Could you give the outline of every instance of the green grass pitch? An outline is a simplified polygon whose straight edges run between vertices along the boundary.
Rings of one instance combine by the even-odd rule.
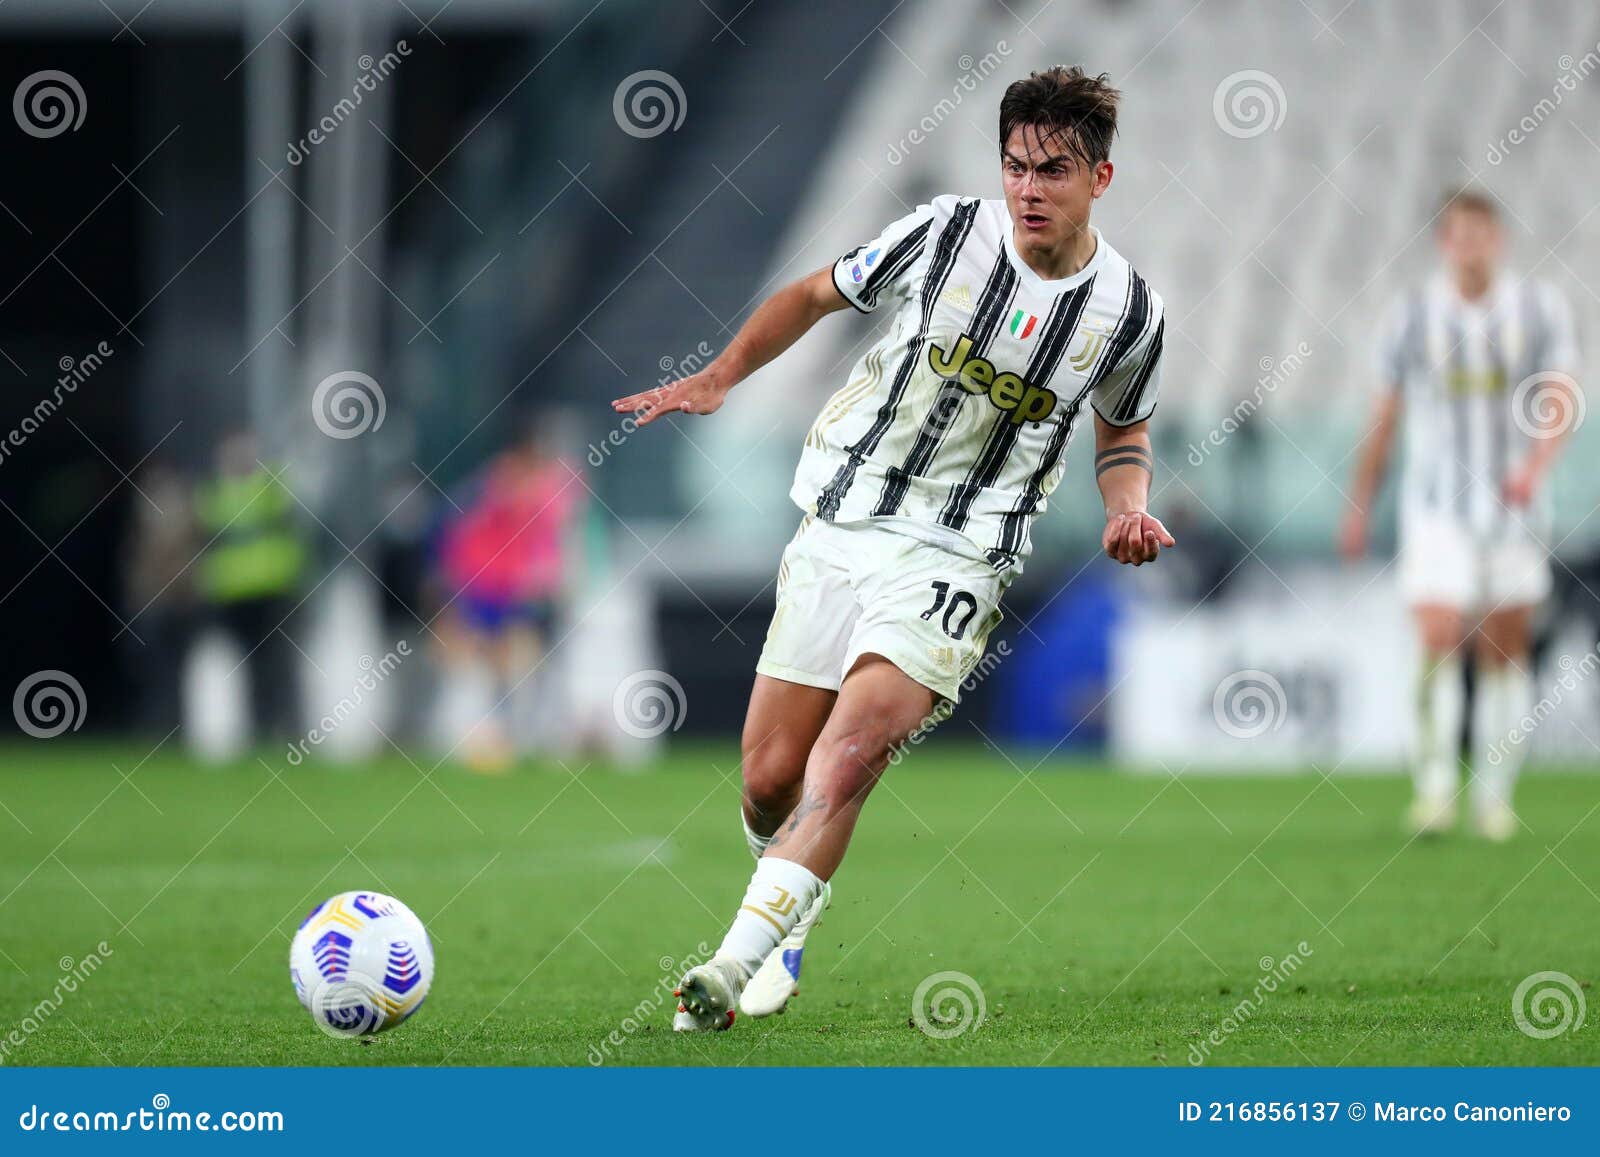
[[[1525,1036],[1512,1017],[1513,990],[1532,972],[1561,971],[1588,985],[1600,963],[1600,779],[1575,773],[1527,776],[1519,802],[1529,830],[1504,847],[1464,836],[1409,842],[1398,827],[1408,788],[1399,777],[1325,779],[1314,774],[1181,780],[1113,775],[1096,766],[1052,761],[1025,778],[999,753],[946,741],[911,753],[870,802],[789,1014],[713,1036],[674,1037],[663,962],[717,942],[751,869],[737,820],[734,746],[682,747],[647,775],[540,764],[494,780],[396,757],[360,769],[191,766],[170,752],[52,741],[8,748],[0,759],[0,1037],[17,1027],[7,1065],[932,1064],[1185,1065],[1202,1049],[1209,1065],[1600,1064],[1600,1008],[1579,1028],[1549,1040]],[[320,1034],[294,1000],[286,965],[288,939],[313,901],[355,887],[396,893],[427,921],[439,966],[427,1005],[400,1029],[357,1044]],[[946,1040],[913,1024],[912,995],[926,976],[964,972],[983,990],[984,1022]],[[99,969],[40,1017],[62,973],[104,941],[110,950]]]

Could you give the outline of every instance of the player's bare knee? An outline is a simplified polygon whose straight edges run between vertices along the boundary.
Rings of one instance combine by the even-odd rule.
[[[758,818],[779,820],[791,810],[798,796],[804,777],[808,752],[794,750],[792,745],[776,740],[747,747],[742,760],[743,795],[748,811]]]
[[[846,805],[869,791],[888,764],[891,746],[889,733],[880,723],[864,722],[858,726],[843,729],[821,739],[813,758],[818,774],[814,778],[824,804],[832,810]]]

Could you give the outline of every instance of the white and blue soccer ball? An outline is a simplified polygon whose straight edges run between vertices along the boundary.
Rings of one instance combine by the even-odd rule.
[[[319,1028],[332,1035],[346,1037],[363,1036],[395,1027],[416,1012],[428,994],[434,974],[433,950],[425,928],[416,915],[401,901],[379,893],[354,891],[338,894],[310,910],[290,944],[290,971],[296,994]]]

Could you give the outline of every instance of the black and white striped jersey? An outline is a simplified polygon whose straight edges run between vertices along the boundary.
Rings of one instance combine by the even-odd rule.
[[[838,523],[890,517],[940,540],[972,545],[998,569],[1020,565],[1031,549],[1030,527],[1060,479],[1066,446],[1088,402],[1108,422],[1124,427],[1148,418],[1156,403],[1164,328],[1162,300],[1097,231],[1095,255],[1080,273],[1054,282],[1041,279],[1015,253],[1010,216],[1003,201],[940,196],[839,259],[832,272],[837,289],[859,310],[894,309],[892,325],[856,364],[846,385],[828,401],[807,436],[791,495],[806,512]]]
[[[1401,485],[1402,511],[1408,516],[1444,518],[1487,534],[1523,521],[1524,515],[1507,510],[1501,495],[1507,473],[1529,453],[1540,406],[1560,404],[1540,395],[1542,373],[1576,374],[1578,357],[1571,307],[1556,287],[1502,273],[1480,300],[1465,301],[1443,272],[1394,301],[1377,332],[1378,375],[1384,387],[1401,391],[1405,409],[1405,457]],[[1525,517],[1537,528],[1548,521],[1548,494],[1539,494]]]

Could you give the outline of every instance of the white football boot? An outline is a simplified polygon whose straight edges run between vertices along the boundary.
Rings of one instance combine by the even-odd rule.
[[[1511,808],[1502,802],[1495,801],[1488,803],[1479,803],[1474,809],[1474,827],[1479,836],[1496,843],[1502,843],[1512,838],[1517,832],[1519,821]]]
[[[672,1030],[680,1032],[724,1031],[732,1026],[740,994],[748,981],[743,969],[735,960],[716,956],[712,960],[688,970],[674,993],[679,999]]]
[[[783,941],[771,951],[744,989],[739,1001],[739,1010],[752,1017],[762,1017],[784,1012],[788,999],[797,994],[805,941],[809,932],[821,922],[822,914],[831,902],[831,886],[825,882],[822,890]]]
[[[1450,794],[1433,795],[1419,794],[1414,797],[1407,814],[1407,826],[1417,835],[1426,837],[1444,834],[1455,826],[1457,816],[1455,800]]]

